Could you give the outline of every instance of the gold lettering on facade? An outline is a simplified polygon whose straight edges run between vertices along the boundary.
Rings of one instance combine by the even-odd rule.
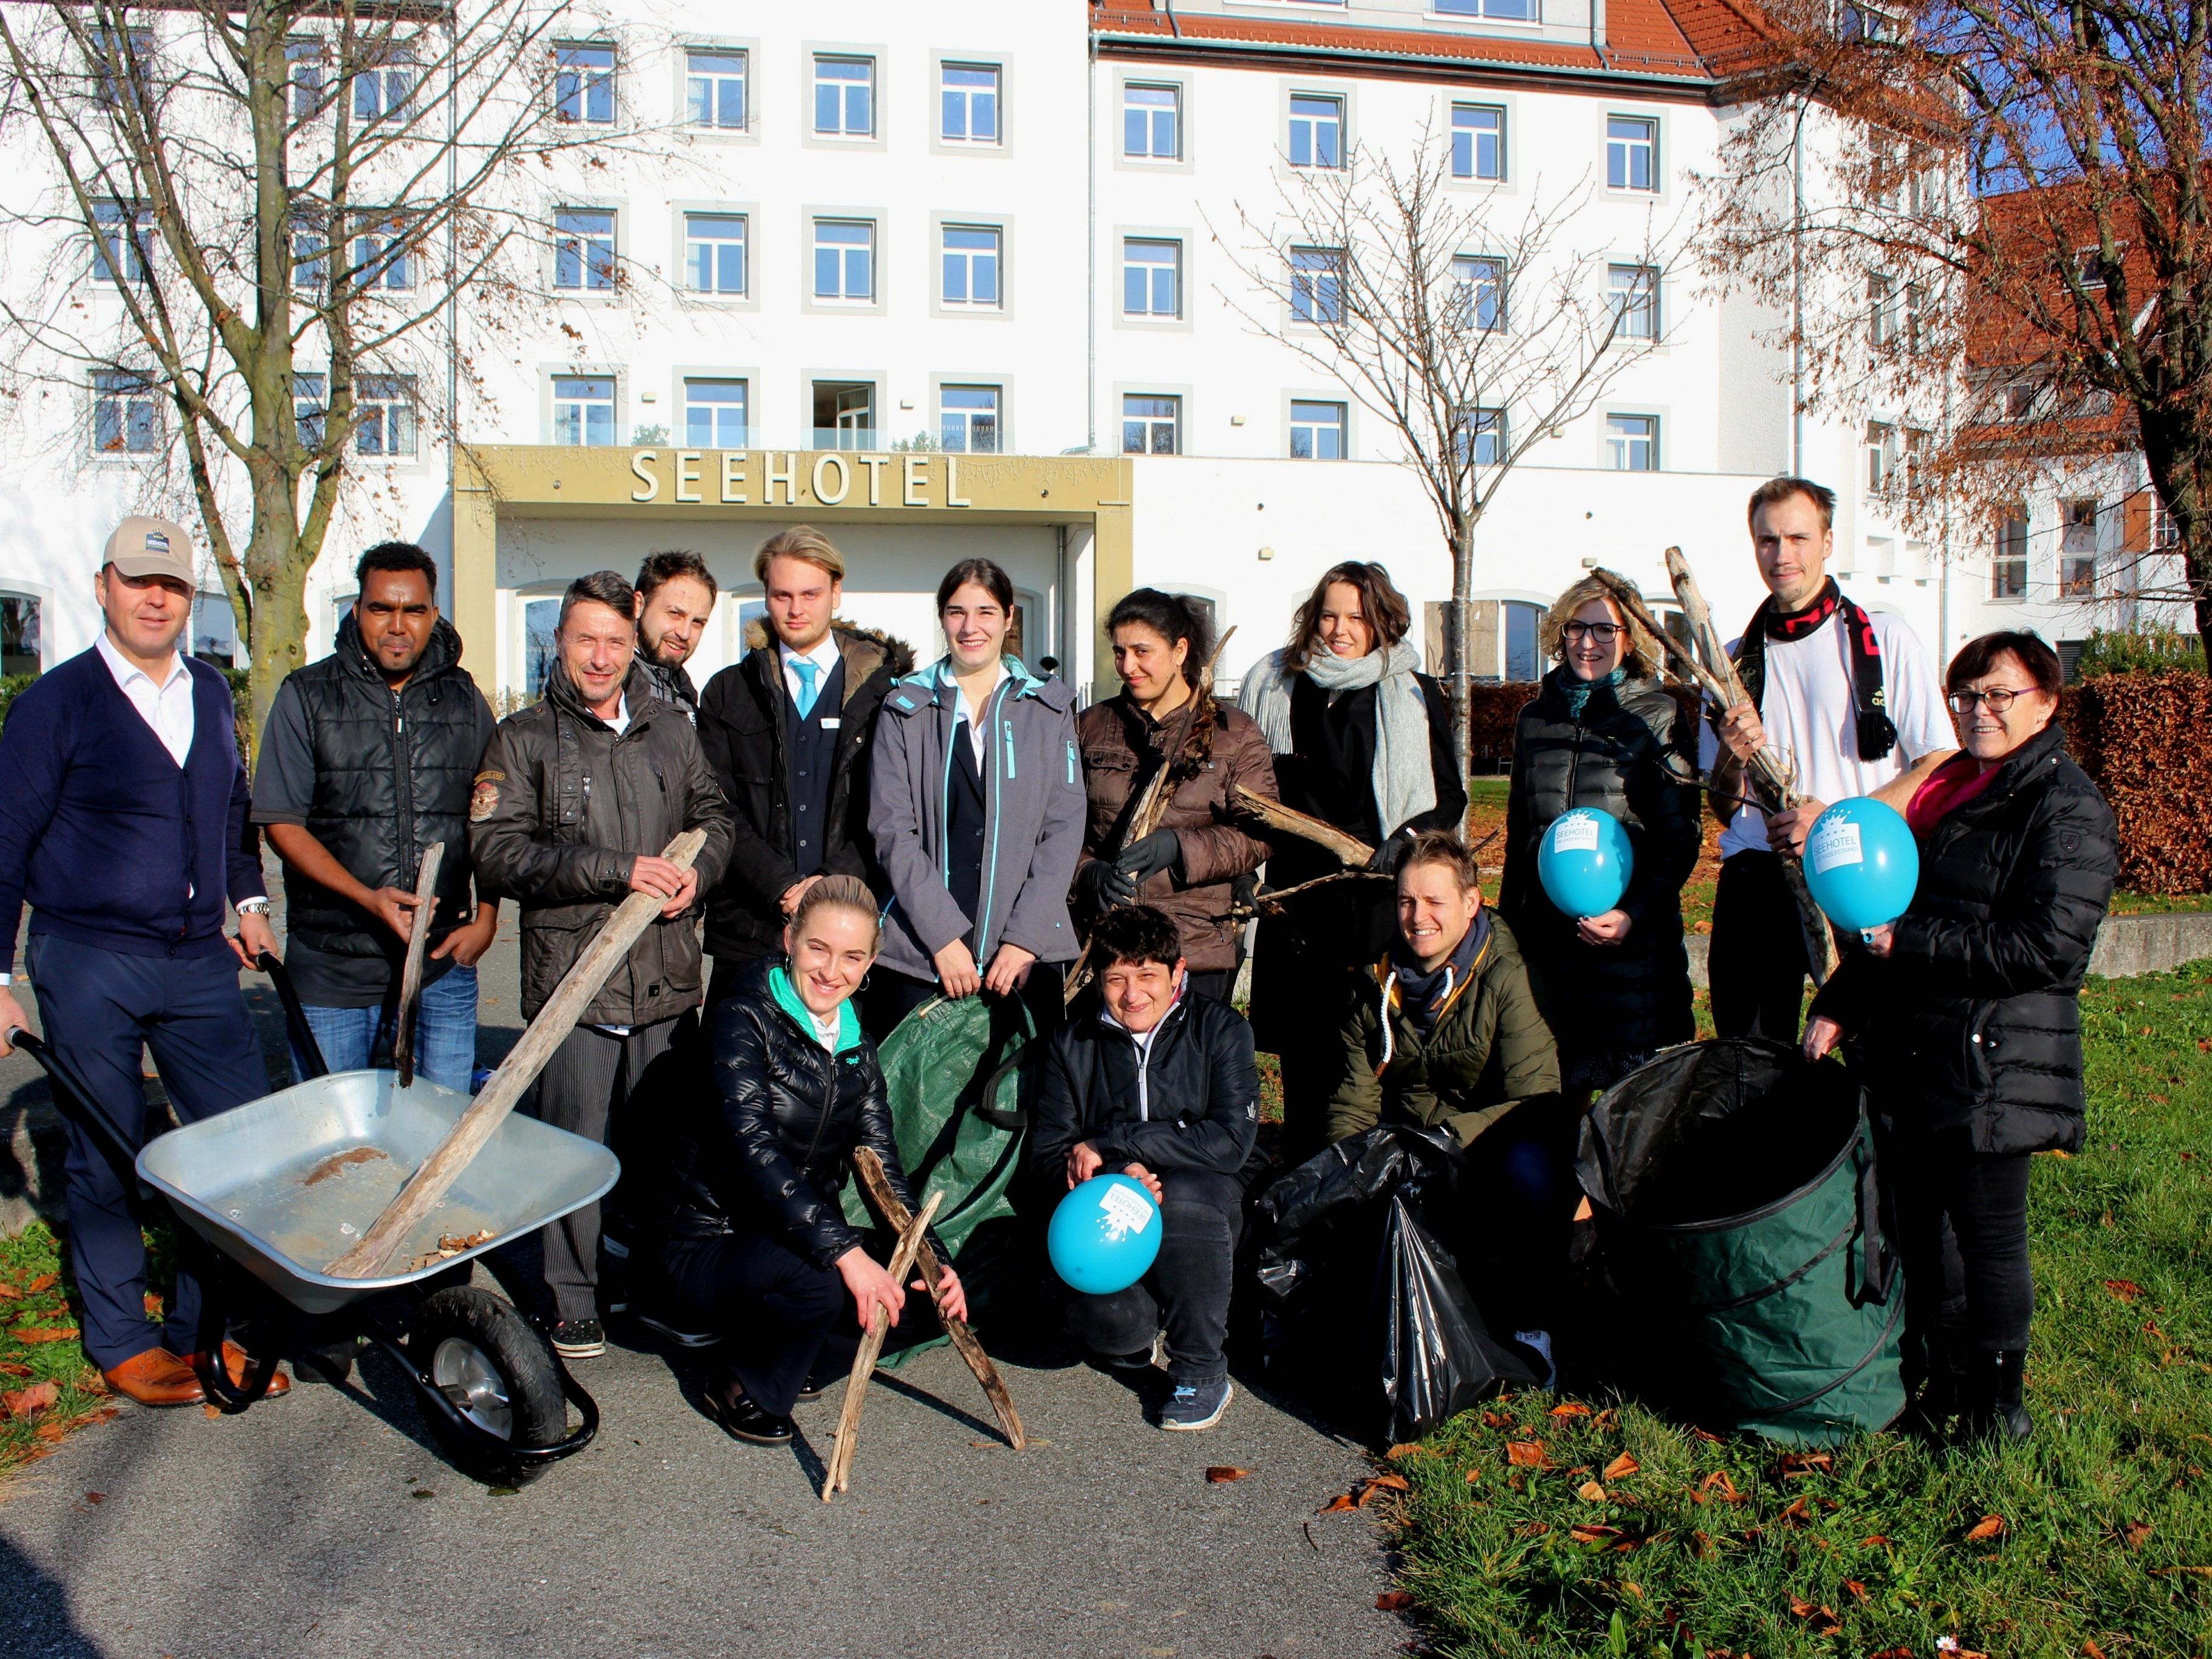
[[[724,451],[721,455],[720,500],[724,504],[746,504],[748,498],[744,486],[746,483],[745,453],[739,451]]]
[[[633,490],[630,499],[635,502],[645,502],[657,500],[659,491],[659,480],[650,469],[650,464],[657,459],[657,451],[647,449],[634,452],[631,459],[631,471],[643,487]]]
[[[777,469],[773,453],[764,452],[763,456],[764,481],[763,504],[774,506],[776,485],[780,483],[784,488],[787,505],[796,505],[797,462],[795,453],[785,453],[785,467]]]
[[[908,455],[902,458],[902,506],[929,506],[926,493],[927,487],[927,461],[925,456]]]
[[[958,457],[949,453],[944,457],[945,504],[948,507],[967,507],[972,506],[972,501],[959,494],[958,472]]]
[[[888,462],[890,457],[880,455],[863,455],[859,459],[868,473],[867,504],[872,507],[881,505],[880,480],[881,470]]]
[[[702,458],[702,452],[684,451],[675,454],[674,500],[678,502],[696,503],[702,501],[702,496],[696,487],[701,481],[699,464]]]
[[[842,503],[849,491],[850,481],[849,469],[843,457],[836,452],[826,452],[817,456],[811,471],[811,490],[818,504],[832,506]],[[836,469],[836,479],[834,495],[825,487],[824,476],[826,469]]]

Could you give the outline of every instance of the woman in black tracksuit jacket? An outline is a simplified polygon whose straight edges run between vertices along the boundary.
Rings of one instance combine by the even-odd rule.
[[[1893,1230],[1905,1267],[1908,1378],[1920,1383],[1915,1413],[1930,1429],[1957,1410],[1967,1431],[2024,1437],[2033,1428],[2021,1394],[2033,1297],[2025,1211],[2031,1154],[2082,1146],[2085,1103],[2078,995],[2118,871],[2115,819],[2094,784],[2068,756],[2055,717],[2063,672],[2055,653],[2034,634],[2003,632],[1971,641],[1949,665],[1945,688],[1965,750],[1929,775],[1906,809],[1922,854],[1918,885],[1907,912],[1850,954],[1814,1000],[1803,1047],[1815,1060],[1840,1042],[1868,1073]]]

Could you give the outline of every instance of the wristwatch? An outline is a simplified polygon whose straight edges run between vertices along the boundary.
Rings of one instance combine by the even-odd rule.
[[[240,915],[252,915],[266,916],[270,908],[270,901],[265,896],[250,898],[237,902],[234,908]]]

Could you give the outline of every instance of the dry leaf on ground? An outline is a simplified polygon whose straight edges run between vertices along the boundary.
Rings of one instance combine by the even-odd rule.
[[[2144,1293],[2141,1286],[2129,1279],[2106,1279],[2102,1282],[2108,1291],[2124,1303],[2132,1303],[2140,1298]]]
[[[1793,1594],[1790,1599],[1790,1610],[1794,1616],[1806,1622],[1808,1632],[1815,1636],[1823,1636],[1834,1633],[1841,1629],[1841,1620],[1832,1608],[1801,1600]]]
[[[1562,1403],[1552,1408],[1548,1414],[1558,1419],[1592,1416],[1591,1408],[1581,1403],[1570,1401]]]
[[[1622,1535],[1621,1528],[1597,1524],[1577,1524],[1571,1528],[1570,1534],[1571,1540],[1578,1544],[1608,1543]]]
[[[41,1274],[33,1279],[26,1288],[27,1294],[36,1295],[52,1287],[58,1282],[58,1275],[52,1271]]]
[[[1343,1493],[1336,1496],[1321,1509],[1320,1513],[1340,1512],[1355,1509],[1358,1505],[1355,1497],[1350,1493]]]
[[[2006,1531],[2006,1524],[2002,1516],[1992,1514],[1985,1516],[1966,1533],[1967,1541],[1979,1541],[2000,1536]]]
[[[1784,1454],[1781,1462],[1781,1474],[1786,1478],[1817,1474],[1831,1474],[1833,1469],[1833,1455],[1825,1451],[1808,1454],[1797,1453]]]
[[[58,1399],[59,1389],[57,1383],[50,1380],[36,1382],[23,1389],[0,1392],[0,1406],[8,1416],[18,1419],[26,1418],[52,1405]]]
[[[1584,1482],[1577,1490],[1577,1496],[1586,1502],[1601,1503],[1606,1501],[1607,1494],[1604,1486],[1593,1479]]]
[[[2128,1522],[2119,1528],[2119,1539],[2130,1549],[2140,1550],[2152,1535],[2153,1529],[2149,1524],[2140,1520],[2135,1520]]]
[[[1545,1466],[1545,1449],[1541,1440],[1510,1442],[1506,1448],[1509,1465],[1512,1467],[1538,1468]]]
[[[1422,1453],[1425,1449],[1417,1443],[1399,1443],[1389,1447],[1385,1454],[1386,1459],[1393,1461]]]
[[[1401,1589],[1391,1589],[1377,1595],[1374,1606],[1379,1610],[1389,1612],[1401,1611],[1413,1605],[1414,1598],[1410,1593]]]
[[[1641,1472],[1641,1466],[1632,1455],[1624,1453],[1604,1468],[1603,1478],[1608,1480],[1616,1480]]]
[[[1863,1601],[1868,1600],[1869,1593],[1864,1583],[1855,1579],[1847,1578],[1843,1581],[1844,1588],[1856,1599]]]
[[[1205,1479],[1210,1484],[1222,1484],[1243,1480],[1253,1472],[1249,1468],[1233,1466],[1209,1466],[1205,1472]]]
[[[14,1333],[15,1339],[25,1345],[45,1344],[76,1339],[81,1334],[78,1327],[72,1327],[21,1329]]]

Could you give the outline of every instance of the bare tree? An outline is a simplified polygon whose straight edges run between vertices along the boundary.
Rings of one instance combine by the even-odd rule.
[[[1629,249],[1606,239],[1587,211],[1596,193],[1589,178],[1547,197],[1539,179],[1526,202],[1455,185],[1451,147],[1425,125],[1411,154],[1401,159],[1365,146],[1352,150],[1341,168],[1298,169],[1275,214],[1263,217],[1237,205],[1244,246],[1229,252],[1248,289],[1222,295],[1256,332],[1289,349],[1338,381],[1358,404],[1389,424],[1405,465],[1419,480],[1450,550],[1454,580],[1444,641],[1456,740],[1465,754],[1473,682],[1468,605],[1475,581],[1476,532],[1498,489],[1523,457],[1561,427],[1586,415],[1625,370],[1664,340],[1662,237],[1649,221]]]
[[[455,412],[425,369],[456,380],[471,371],[459,327],[483,328],[538,289],[518,268],[551,240],[538,180],[562,150],[592,151],[614,131],[612,59],[564,42],[598,33],[564,6],[520,0],[175,0],[161,9],[82,0],[71,5],[0,3],[0,43],[11,71],[0,127],[17,153],[51,167],[54,185],[1,217],[15,245],[44,240],[52,281],[14,285],[0,304],[8,374],[15,380],[94,387],[94,449],[141,452],[199,518],[250,655],[255,729],[283,678],[304,660],[306,580],[365,457],[416,454],[426,418],[449,427]],[[616,282],[613,253],[580,232],[556,255],[581,262],[594,288]],[[79,295],[87,263],[105,300],[88,306]]]
[[[2149,502],[2129,502],[2130,552],[2104,567],[2135,599],[2167,598],[2192,609],[2199,632],[2212,635],[2212,197],[2206,187],[2209,9],[2202,4],[2085,0],[2052,8],[2019,0],[1777,0],[1764,9],[1765,44],[1737,87],[1742,110],[1707,191],[1702,251],[1722,286],[1741,287],[1792,318],[1784,333],[1805,367],[1806,408],[1869,425],[1875,451],[1894,440],[1899,464],[1881,487],[1907,522],[1990,525],[2042,481],[2138,448],[2176,532],[2172,555],[2149,532]]]

